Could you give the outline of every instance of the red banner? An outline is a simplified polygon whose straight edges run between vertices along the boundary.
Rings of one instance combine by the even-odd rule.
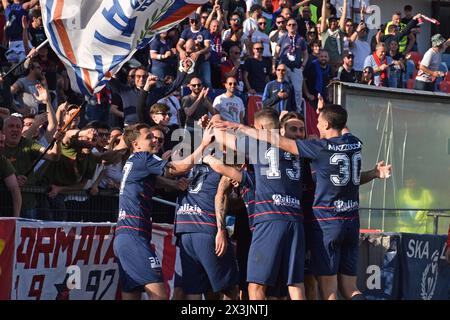
[[[253,126],[254,124],[254,114],[258,111],[262,109],[262,100],[261,96],[255,95],[250,95],[248,96],[247,113],[247,122],[249,126]]]
[[[15,225],[16,223],[15,219],[4,218],[0,218],[0,300],[9,300],[11,295],[12,283],[13,266],[15,243]]]
[[[317,127],[318,121],[318,116],[315,110],[306,99],[305,101],[305,106],[306,104],[304,119],[305,117],[306,124],[305,122],[307,138],[309,138],[317,136],[318,139],[321,136]]]
[[[115,223],[90,223],[35,221],[26,219],[8,218],[0,218],[0,300],[111,300],[120,298],[118,267],[114,256],[113,247]],[[162,262],[164,281],[170,297],[173,295],[174,275],[177,258],[176,249],[173,242],[173,225],[153,224],[152,244]]]

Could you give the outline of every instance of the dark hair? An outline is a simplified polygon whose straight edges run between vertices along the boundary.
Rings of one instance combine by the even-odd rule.
[[[239,48],[240,51],[242,51],[240,46],[238,44],[234,43],[228,48],[227,53],[229,57],[231,54],[231,52],[230,54],[232,48],[235,47]]]
[[[104,122],[96,120],[93,120],[86,124],[83,128],[83,130],[88,129],[105,129],[109,131],[110,128],[109,125]]]
[[[250,14],[258,10],[262,10],[262,6],[258,4],[253,4],[250,8],[249,13],[250,11]]]
[[[123,129],[120,127],[112,127],[111,130],[111,132],[115,130],[117,130],[123,133]]]
[[[312,41],[309,45],[311,49],[315,46],[314,45],[318,44],[317,45],[321,48],[321,44],[320,40],[319,40],[315,39],[317,40]]]
[[[33,114],[29,114],[27,115],[26,115],[23,117],[23,121],[25,119],[35,119],[35,115]]]
[[[305,123],[304,117],[299,113],[295,111],[290,111],[283,116],[280,121],[280,128],[284,128],[289,120],[295,119],[303,121]]]
[[[404,7],[404,11],[412,11],[413,9],[414,8],[410,5],[405,5]]]
[[[163,129],[158,125],[153,125],[155,126],[151,126],[149,129],[150,131],[154,131],[157,130],[161,132],[162,133],[163,133],[164,138],[165,136]]]
[[[150,129],[150,126],[144,123],[139,123],[127,127],[125,128],[123,136],[124,142],[126,143],[127,147],[131,149],[132,147],[132,143],[139,138],[140,134],[140,130],[145,128]]]
[[[41,10],[33,10],[31,14],[31,17],[34,18],[38,19],[38,18],[42,16],[41,14]]]
[[[320,112],[326,121],[330,124],[331,128],[335,129],[336,130],[341,130],[345,128],[347,121],[347,116],[348,118],[347,112],[341,105],[335,104],[329,104],[324,107]]]
[[[144,66],[142,65],[135,68],[136,72],[138,70],[145,70],[143,71],[148,72],[148,69]]]
[[[264,108],[254,114],[254,118],[255,120],[260,119],[265,119],[272,123],[273,129],[279,129],[280,125],[279,120],[279,115],[278,111],[273,108],[268,107],[270,108]]]

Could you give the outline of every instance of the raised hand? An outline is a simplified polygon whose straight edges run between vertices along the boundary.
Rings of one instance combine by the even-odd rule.
[[[325,102],[321,94],[319,93],[317,97],[318,98],[317,113],[318,115],[324,107],[325,106]]]
[[[145,91],[147,91],[151,88],[155,86],[159,78],[155,75],[151,74],[148,74],[144,88]]]
[[[214,136],[214,132],[211,122],[206,128],[203,135],[202,142],[203,145],[206,146],[213,142],[215,138]]]
[[[48,91],[45,87],[40,84],[36,84],[35,87],[37,91],[37,95],[36,93],[33,94],[36,99],[37,100],[42,103],[46,103],[48,101],[49,97]]]
[[[218,120],[213,123],[214,128],[221,129],[236,129],[240,128],[241,125],[242,124],[233,122],[221,120]]]
[[[377,163],[375,168],[376,174],[377,177],[381,179],[386,179],[390,177],[391,176],[391,172],[392,166],[391,164],[387,165],[386,165],[384,161],[381,161]]]

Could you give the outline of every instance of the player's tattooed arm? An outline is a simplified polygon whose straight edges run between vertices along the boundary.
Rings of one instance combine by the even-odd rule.
[[[269,143],[273,146],[281,149],[295,155],[299,155],[299,151],[295,140],[284,137],[280,135],[278,130],[273,130],[257,129],[243,125],[243,124],[226,121],[217,121],[214,123],[214,127],[222,130],[231,129],[237,130],[237,133],[241,133],[246,135],[252,138]]]
[[[215,252],[218,257],[220,257],[224,255],[226,251],[227,247],[228,236],[226,228],[226,223],[225,219],[228,200],[228,196],[231,190],[232,186],[230,181],[227,177],[223,176],[220,180],[215,198],[215,209],[217,225],[217,232],[215,242]]]
[[[390,177],[391,175],[392,165],[390,164],[385,164],[385,162],[383,161],[379,161],[376,165],[374,169],[367,171],[361,172],[360,186],[361,185],[365,184],[377,178],[382,179],[386,179]]]
[[[203,157],[203,162],[209,165],[214,171],[239,183],[242,181],[242,172],[237,169],[225,164],[219,159],[218,159],[211,155],[206,155],[208,156]]]

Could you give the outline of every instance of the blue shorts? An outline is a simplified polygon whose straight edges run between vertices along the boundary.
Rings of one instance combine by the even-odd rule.
[[[311,251],[311,271],[318,276],[335,275],[339,273],[345,275],[352,276],[356,276],[357,272],[357,267],[359,252],[359,227],[354,227],[336,226],[335,228],[313,229],[308,234]]]
[[[310,244],[311,238],[310,234],[311,230],[311,227],[309,223],[304,223],[305,241],[305,263],[304,270],[305,275],[311,275],[313,274],[311,270],[311,242]]]
[[[229,288],[238,284],[239,278],[236,259],[233,252],[233,245],[229,241],[225,255],[221,257],[217,257],[215,253],[215,234],[199,233],[184,233],[179,236],[180,257],[182,272],[182,287],[185,294],[200,294],[212,291],[216,293]]]
[[[305,247],[303,223],[299,222],[281,221],[275,221],[263,222],[256,224],[253,232],[249,255],[247,273],[247,281],[273,287],[283,284],[290,285],[304,282],[304,269]]]
[[[142,291],[145,285],[153,283],[162,283],[163,280],[161,264],[156,255],[156,252],[151,248],[150,239],[137,235],[121,233],[115,236],[113,247],[115,256],[116,256],[119,268],[119,275],[121,286],[121,290],[125,292]]]

